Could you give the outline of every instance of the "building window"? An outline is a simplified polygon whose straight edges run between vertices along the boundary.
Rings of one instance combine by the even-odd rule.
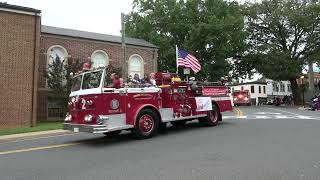
[[[263,86],[263,93],[266,94],[266,86]]]
[[[251,86],[251,93],[252,93],[256,92],[254,90],[254,86]]]
[[[92,68],[96,68],[100,66],[100,65],[107,66],[109,65],[109,58],[106,52],[101,50],[96,50],[98,51],[93,52],[91,56]]]
[[[278,83],[274,82],[273,82],[272,86],[273,84],[273,90],[274,92],[278,92],[279,90],[279,88]]]
[[[129,59],[129,74],[127,75],[135,76],[133,75],[138,74],[140,78],[142,78],[144,74],[144,65],[142,57],[138,55],[132,55]]]
[[[67,60],[68,54],[65,48],[61,46],[57,45],[55,46],[53,46],[49,48],[47,54],[48,60],[48,64],[52,64],[54,61],[59,60],[65,62],[63,63],[67,63]]]
[[[65,65],[67,64],[67,60],[68,56],[67,50],[63,47],[59,45],[54,45],[49,48],[47,52],[47,68],[49,69],[51,64],[54,62],[59,61],[60,61]],[[64,85],[68,82],[67,81],[64,76],[64,79],[62,81]],[[65,74],[67,73],[65,67],[63,67],[63,71]],[[48,86],[47,82],[47,78],[46,81],[46,87]]]
[[[259,94],[261,94],[261,86],[259,86]]]
[[[285,87],[284,83],[280,83],[280,92],[285,92]]]
[[[291,89],[291,84],[287,84],[288,93],[289,92],[293,91]]]
[[[67,65],[67,61],[68,55],[67,50],[63,47],[59,45],[54,45],[49,48],[47,52],[47,67],[49,70],[51,64],[54,62],[59,61],[63,62],[63,64]],[[47,103],[48,113],[48,118],[60,118],[64,116],[64,110],[56,99],[49,99]],[[63,85],[67,85],[67,81],[65,77],[62,80]],[[66,69],[63,69],[63,70],[66,75]],[[46,82],[46,88],[48,85]],[[46,81],[47,82],[47,78]]]

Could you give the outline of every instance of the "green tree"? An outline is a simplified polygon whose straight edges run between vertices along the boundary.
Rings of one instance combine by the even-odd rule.
[[[238,73],[245,73],[246,71],[255,70],[268,78],[276,80],[290,80],[295,100],[298,96],[298,88],[296,78],[301,75],[302,67],[309,61],[314,61],[319,56],[320,40],[320,6],[319,1],[311,0],[263,0],[259,3],[248,3],[244,5],[243,12],[245,16],[246,28],[249,35],[247,41],[249,47],[244,57],[235,62]]]
[[[186,50],[191,52],[199,59],[202,69],[196,76],[199,78],[206,78],[210,80],[216,80],[223,76],[228,75],[232,67],[230,63],[232,59],[240,56],[245,49],[245,42],[246,34],[244,30],[244,20],[240,10],[240,6],[235,2],[228,2],[221,0],[163,0],[159,1],[149,0],[134,0],[134,6],[132,11],[126,18],[126,34],[129,36],[144,39],[153,43],[159,47],[159,70],[164,71],[176,72],[176,62],[175,45]]]
[[[48,100],[55,103],[60,107],[62,108],[63,112],[67,112],[67,104],[71,90],[72,83],[73,79],[72,78],[72,74],[78,73],[80,69],[81,71],[81,64],[79,59],[68,58],[67,60],[61,60],[59,56],[56,56],[51,64],[49,64],[48,72],[45,73],[46,75],[48,87],[49,89]]]

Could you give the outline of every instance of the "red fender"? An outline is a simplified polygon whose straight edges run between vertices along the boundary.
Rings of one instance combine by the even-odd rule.
[[[155,106],[151,104],[142,104],[138,106],[131,109],[131,113],[127,113],[127,124],[134,125],[135,125],[136,119],[138,114],[142,109],[147,108],[153,109],[158,115],[160,119],[161,122],[161,116],[158,108]]]

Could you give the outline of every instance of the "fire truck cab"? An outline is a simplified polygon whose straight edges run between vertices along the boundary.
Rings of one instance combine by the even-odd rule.
[[[250,92],[247,90],[241,90],[237,91],[237,90],[233,92],[233,102],[235,106],[244,105],[250,106],[251,105]]]
[[[231,103],[227,87],[220,83],[189,82],[177,81],[172,81],[172,74],[168,73],[155,73],[156,87],[149,84],[137,84],[133,86],[125,85],[120,88],[112,88],[108,87],[108,73],[106,68],[101,68],[95,70],[84,72],[74,77],[73,82],[72,90],[68,104],[69,110],[66,116],[64,124],[64,129],[77,132],[102,133],[108,135],[113,135],[118,134],[123,130],[131,130],[133,135],[139,139],[143,139],[151,137],[157,134],[158,130],[166,127],[166,123],[169,122],[175,126],[183,125],[187,121],[197,119],[203,124],[207,126],[215,126],[222,118],[221,112],[232,110]]]

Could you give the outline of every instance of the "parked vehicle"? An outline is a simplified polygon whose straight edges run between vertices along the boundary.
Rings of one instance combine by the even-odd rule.
[[[266,105],[273,105],[274,104],[274,100],[268,100],[266,103]]]
[[[158,130],[165,128],[168,122],[175,126],[179,126],[184,124],[188,121],[196,119],[201,123],[207,126],[215,126],[222,120],[222,116],[221,112],[232,110],[231,102],[227,87],[223,84],[219,83],[191,82],[173,81],[173,75],[169,73],[155,73],[156,86],[138,87],[125,86],[118,88],[110,88],[106,82],[110,82],[106,68],[101,68],[95,70],[84,72],[74,77],[74,81],[73,90],[70,95],[69,107],[69,111],[65,118],[64,129],[76,132],[102,133],[108,135],[114,135],[118,134],[123,130],[130,130],[134,136],[140,139],[149,138],[157,134]]]
[[[274,102],[275,107],[276,106],[280,106],[282,103],[282,99],[278,96],[276,96]]]

